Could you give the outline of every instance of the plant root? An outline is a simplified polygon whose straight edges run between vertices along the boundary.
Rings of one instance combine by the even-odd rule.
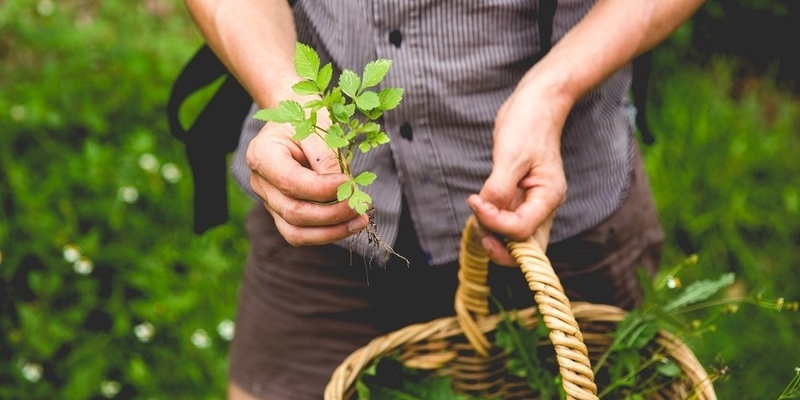
[[[366,239],[369,250],[365,252],[364,257],[367,282],[369,285],[369,270],[372,266],[376,254],[381,254],[381,265],[387,266],[390,259],[393,255],[405,261],[407,267],[410,267],[410,261],[405,257],[396,252],[391,246],[380,238],[374,216],[375,212],[374,206],[367,211],[369,222],[367,226],[364,230],[360,231],[351,237],[349,248],[350,254],[350,264],[352,267],[352,259],[353,247],[359,240],[362,235],[366,235]]]

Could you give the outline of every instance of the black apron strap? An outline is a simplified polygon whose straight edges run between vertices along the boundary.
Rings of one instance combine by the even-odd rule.
[[[655,137],[648,126],[647,117],[647,98],[650,75],[652,67],[652,53],[649,51],[635,58],[633,62],[632,83],[632,99],[637,111],[636,118],[636,125],[640,133],[642,142],[648,145],[654,143]]]
[[[167,107],[167,113],[170,129],[173,135],[184,143],[193,178],[194,190],[194,231],[199,234],[210,228],[223,223],[228,220],[227,174],[226,155],[236,149],[243,122],[253,100],[214,54],[208,46],[203,45],[184,68],[174,83]],[[201,112],[192,126],[187,131],[181,126],[178,116],[179,107],[192,93],[221,78],[224,80],[217,92]]]
[[[552,38],[554,19],[557,6],[557,0],[540,0],[539,5],[537,25],[538,24],[540,43],[540,58],[544,56],[552,47]]]

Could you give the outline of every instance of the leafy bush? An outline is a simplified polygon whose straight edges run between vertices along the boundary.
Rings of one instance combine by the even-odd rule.
[[[1,329],[0,398],[91,398],[95,397],[220,398],[225,386],[225,357],[232,323],[236,285],[246,246],[242,232],[235,223],[198,238],[191,231],[191,184],[181,145],[169,136],[163,110],[172,80],[200,41],[179,1],[44,2],[10,1],[0,3],[0,131],[0,235]],[[239,195],[234,216],[240,218],[246,202]]]
[[[776,88],[770,76],[740,80],[734,75],[737,65],[728,58],[716,57],[702,68],[675,63],[675,53],[669,47],[657,51],[650,105],[650,123],[657,137],[655,144],[643,149],[662,222],[668,235],[666,265],[670,265],[688,254],[698,253],[700,264],[694,273],[698,278],[732,270],[741,278],[729,295],[736,296],[751,293],[762,293],[764,297],[797,299],[800,288],[798,268],[800,254],[795,250],[800,242],[800,177],[796,172],[797,156],[800,152],[800,102],[789,94]],[[716,340],[698,344],[698,354],[707,363],[729,372],[729,376],[717,384],[719,398],[741,398],[744,393],[753,398],[775,398],[789,380],[799,360],[785,355],[797,347],[797,334],[800,330],[800,318],[795,314],[760,312],[732,316],[718,322]]]

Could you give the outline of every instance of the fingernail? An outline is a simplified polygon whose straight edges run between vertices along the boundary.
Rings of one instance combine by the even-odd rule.
[[[360,231],[366,228],[368,221],[365,221],[364,218],[357,217],[357,218],[352,219],[348,224],[348,230],[352,233]]]
[[[487,253],[491,254],[494,245],[491,238],[487,237],[483,237],[481,240],[481,243],[484,248],[487,252]]]

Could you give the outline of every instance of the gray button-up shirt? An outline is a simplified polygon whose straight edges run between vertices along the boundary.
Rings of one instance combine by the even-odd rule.
[[[381,125],[391,138],[390,144],[365,155],[357,152],[352,168],[355,173],[367,169],[379,175],[375,183],[367,188],[376,209],[376,221],[381,239],[392,244],[397,237],[402,195],[406,197],[421,246],[433,266],[456,260],[464,222],[471,212],[465,201],[468,195],[479,191],[492,168],[492,131],[496,112],[537,57],[540,49],[537,0],[299,0],[295,6],[295,20],[299,40],[316,48],[325,61],[332,61],[337,71],[346,68],[361,73],[365,63],[379,57],[395,60],[382,86],[405,88],[404,100],[398,108],[385,114]],[[609,78],[577,103],[567,120],[562,137],[562,154],[568,186],[567,201],[558,211],[551,233],[551,242],[560,241],[594,227],[617,209],[628,185],[632,166],[633,132],[627,97],[632,72],[629,65]],[[560,0],[554,19],[552,39],[554,43],[587,13],[594,1]],[[263,124],[248,117],[232,167],[236,179],[249,193],[249,172],[244,162],[245,148]],[[365,236],[342,244],[370,256]],[[533,125],[530,134],[538,134]]]

